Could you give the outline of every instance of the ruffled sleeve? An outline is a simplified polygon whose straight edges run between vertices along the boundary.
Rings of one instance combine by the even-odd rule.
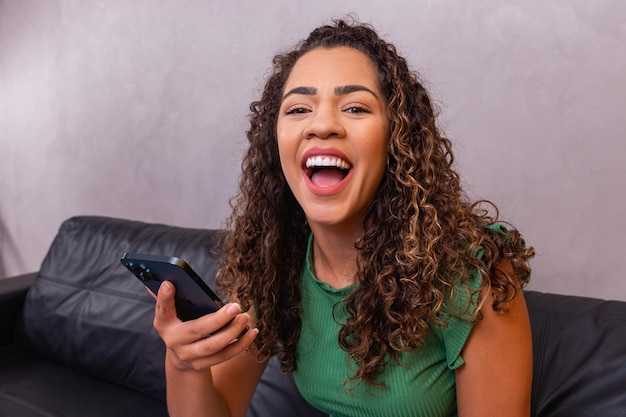
[[[476,308],[478,301],[481,278],[477,270],[470,270],[470,276],[466,281],[467,286],[458,285],[453,291],[445,305],[441,316],[448,324],[434,329],[442,341],[444,346],[447,364],[449,369],[454,370],[464,364],[461,352],[470,334],[476,319],[477,313]],[[470,304],[470,297],[473,299]]]
[[[471,268],[470,275],[464,285],[458,284],[453,290],[444,306],[441,316],[447,324],[442,327],[438,327],[434,329],[444,344],[447,363],[449,369],[454,370],[465,364],[461,352],[472,330],[478,314],[477,309],[482,278],[478,270]],[[495,223],[485,227],[507,238],[509,237],[509,231],[503,224]],[[478,247],[472,256],[480,260],[484,255],[483,247]]]

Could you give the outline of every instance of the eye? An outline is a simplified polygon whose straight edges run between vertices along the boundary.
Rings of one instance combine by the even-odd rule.
[[[353,114],[369,113],[370,111],[366,107],[359,105],[352,105],[347,107],[344,111],[348,113]]]
[[[300,106],[295,106],[288,108],[285,112],[286,115],[295,115],[309,113],[310,109]]]

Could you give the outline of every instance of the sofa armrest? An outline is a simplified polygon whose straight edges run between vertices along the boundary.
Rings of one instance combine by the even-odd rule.
[[[37,271],[31,273],[0,279],[0,345],[5,345],[12,342],[15,327],[28,291],[37,276]]]
[[[577,296],[524,291],[529,312],[533,337],[533,357],[532,417],[574,416],[581,417],[614,416],[626,416],[626,351],[623,346],[626,339],[626,301],[611,301]]]

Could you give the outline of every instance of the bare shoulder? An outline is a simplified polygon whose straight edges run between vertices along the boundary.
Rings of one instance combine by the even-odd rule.
[[[482,318],[477,320],[461,354],[465,363],[456,371],[457,385],[457,397],[460,417],[487,416],[500,416],[505,415],[513,417],[530,416],[530,395],[532,380],[532,341],[529,317],[523,293],[519,288],[515,297],[507,304],[504,312],[496,311],[492,308],[494,295],[486,288],[481,295],[484,301],[481,311]],[[501,272],[512,274],[512,268],[508,261],[503,261],[498,267]]]

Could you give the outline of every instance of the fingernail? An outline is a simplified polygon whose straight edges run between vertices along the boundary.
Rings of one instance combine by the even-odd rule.
[[[169,282],[165,281],[161,284],[162,291],[164,295],[168,295],[170,294],[172,290],[171,285]]]
[[[230,316],[234,316],[238,314],[241,310],[241,308],[238,303],[233,303],[229,305],[226,311]]]

